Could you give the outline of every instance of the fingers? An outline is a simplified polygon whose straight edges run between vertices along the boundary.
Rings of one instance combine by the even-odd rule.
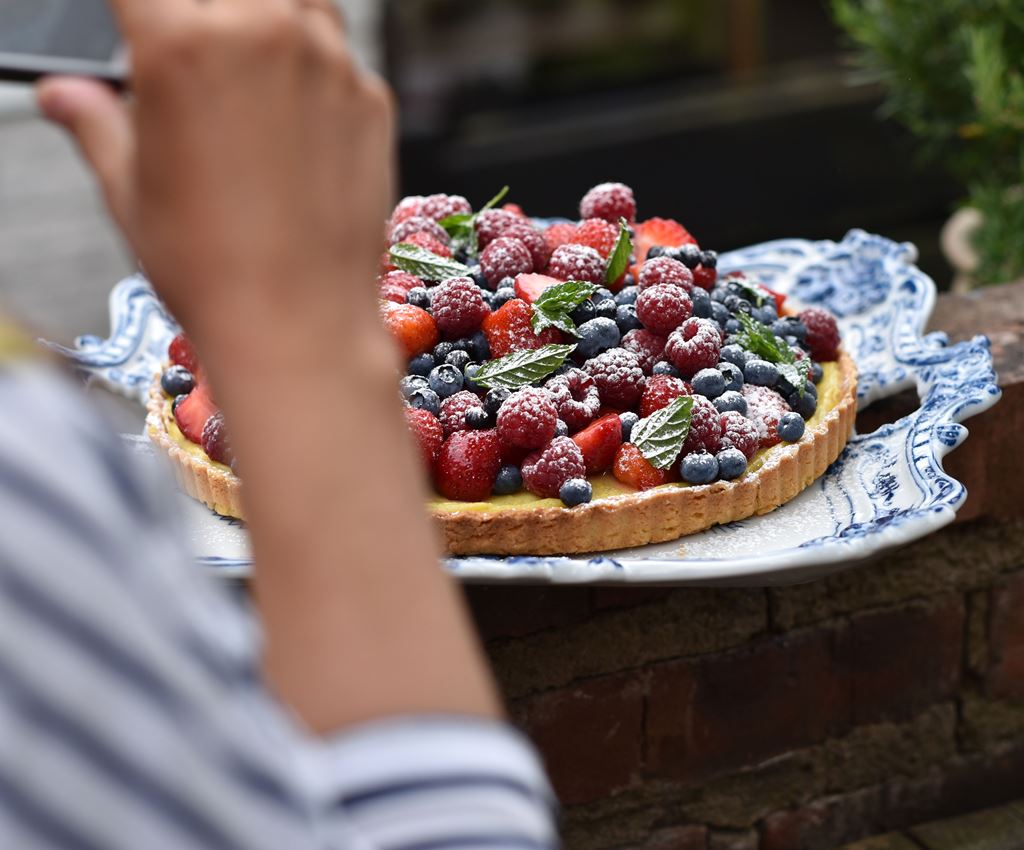
[[[114,217],[124,227],[128,221],[131,198],[131,165],[134,154],[134,133],[126,106],[110,88],[99,82],[84,79],[55,77],[44,80],[37,85],[37,99],[45,116],[66,129],[74,139],[81,153],[98,178]]]
[[[125,38],[130,42],[148,32],[166,25],[173,17],[196,12],[201,6],[194,0],[108,0],[110,7]]]

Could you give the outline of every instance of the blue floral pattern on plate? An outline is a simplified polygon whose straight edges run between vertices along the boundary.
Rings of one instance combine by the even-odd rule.
[[[813,485],[777,511],[666,543],[586,557],[462,557],[445,562],[453,574],[466,582],[715,584],[720,585],[764,585],[803,581],[844,568],[884,550],[913,541],[949,523],[967,496],[964,486],[944,472],[941,459],[968,435],[962,421],[992,406],[1000,397],[987,340],[982,336],[950,346],[944,335],[922,333],[935,301],[935,284],[915,266],[915,247],[853,229],[841,242],[786,239],[721,254],[719,271],[743,270],[802,303],[822,305],[839,316],[844,345],[859,365],[859,406],[913,387],[921,400],[915,412],[870,434],[856,435],[838,461]],[[177,327],[141,276],[118,283],[111,295],[111,338],[80,337],[73,349],[58,348],[89,376],[116,391],[142,401]],[[245,528],[216,516],[197,503],[181,497],[198,561],[225,575],[244,575],[250,566]]]

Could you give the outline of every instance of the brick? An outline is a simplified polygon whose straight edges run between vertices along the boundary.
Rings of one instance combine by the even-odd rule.
[[[750,649],[691,661],[674,662],[653,667],[647,716],[648,772],[654,776],[694,782],[732,769],[752,764],[793,748],[820,741],[847,727],[849,710],[846,689],[832,662],[834,631],[818,630],[760,642]]]
[[[841,642],[836,658],[851,689],[853,723],[860,724],[911,717],[929,705],[950,699],[956,691],[961,675],[965,612],[962,597],[946,597],[931,603],[909,605],[903,608],[864,614],[852,618],[845,640]]]
[[[943,782],[942,809],[932,812],[929,817],[918,818],[915,822],[921,822],[933,818],[975,810],[993,805],[1010,802],[1019,797],[1024,786],[1024,741],[1018,740],[997,745],[985,752],[960,758],[946,768]]]
[[[753,828],[748,830],[732,830],[724,831],[716,830],[708,833],[707,850],[758,850],[760,842],[759,832]]]
[[[564,808],[561,826],[561,837],[566,850],[620,850],[624,847],[640,847],[662,828],[670,825],[691,822],[672,814],[671,808],[672,788],[656,783],[646,782],[634,786],[610,797],[605,797],[586,804],[568,806]]]
[[[579,679],[632,669],[657,661],[729,648],[741,644],[767,628],[767,609],[764,591],[740,589],[676,589],[660,601],[633,608],[610,610],[595,614],[585,621],[556,630],[491,643],[486,648],[500,683],[507,697],[515,698],[539,691],[561,687]]]
[[[988,850],[1019,850],[1024,842],[1024,818],[1014,807],[1006,806],[937,821],[913,827],[907,832],[928,850],[962,850],[969,848]]]
[[[989,650],[988,633],[990,592],[985,590],[971,592],[967,598],[966,664],[968,671],[975,676],[985,676],[989,666]]]
[[[892,832],[869,838],[844,846],[841,850],[921,850],[921,846],[901,832]]]
[[[1002,586],[992,592],[990,619],[990,641],[991,663],[986,682],[988,694],[993,697],[1024,698],[1024,571],[1013,576]]]
[[[664,828],[654,833],[640,846],[641,850],[727,850],[727,848],[717,848],[713,845],[709,845],[707,828],[701,825],[686,825]],[[743,850],[741,847],[735,850]]]
[[[644,684],[637,675],[625,674],[592,680],[573,688],[541,695],[513,705],[513,715],[517,723],[531,737],[543,756],[553,785],[562,803],[568,805],[594,800],[612,794],[627,787],[635,781],[641,770]]]
[[[640,585],[623,585],[619,586],[594,587],[590,591],[591,605],[595,611],[623,608],[633,608],[649,603],[663,600],[673,592],[671,589],[662,587],[651,587]]]
[[[505,586],[468,586],[463,589],[481,637],[486,641],[499,638],[520,637],[549,629],[562,628],[584,620],[590,615],[590,602],[587,588],[577,587],[503,585]]]
[[[963,748],[968,751],[982,751],[991,749],[998,743],[1016,740],[1024,740],[1024,705],[1007,701],[996,701],[986,699],[979,694],[970,691],[963,694],[961,698],[961,726],[960,733]]]

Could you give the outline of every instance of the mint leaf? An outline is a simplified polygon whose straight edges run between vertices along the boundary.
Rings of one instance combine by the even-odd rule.
[[[476,257],[479,251],[477,235],[475,226],[478,217],[481,213],[494,207],[509,193],[509,187],[505,186],[502,190],[476,213],[459,213],[448,216],[439,222],[440,226],[444,228],[451,238],[453,251],[465,249],[470,256]]]
[[[569,281],[546,288],[533,304],[533,314],[531,318],[531,325],[536,334],[548,327],[555,327],[574,336],[578,336],[576,327],[569,314],[578,306],[597,291],[597,287],[592,283],[580,281]]]
[[[777,365],[780,373],[795,386],[800,396],[804,393],[811,368],[808,358],[797,360],[791,348],[767,328],[744,313],[739,313],[738,317],[741,324],[740,344],[763,359]]]
[[[765,303],[768,294],[760,287],[751,283],[744,278],[732,278],[729,282],[742,290],[748,300],[753,302],[755,306],[760,307]]]
[[[489,201],[481,209],[477,214],[478,216],[480,211],[481,212],[494,208],[507,196],[510,190],[509,186],[506,185]]]
[[[535,350],[518,351],[484,364],[473,376],[474,383],[490,388],[500,387],[511,390],[519,389],[538,382],[562,366],[566,359],[575,349],[575,345],[550,344]]]
[[[467,276],[470,270],[464,265],[453,260],[442,258],[418,246],[407,243],[400,243],[391,247],[390,256],[392,263],[400,269],[424,280],[445,280],[455,277]]]
[[[632,431],[631,440],[650,463],[658,469],[667,469],[676,461],[688,434],[691,420],[693,396],[679,396],[668,405],[636,423]]]
[[[457,213],[441,219],[438,223],[442,227],[454,238],[472,229],[475,219],[475,215],[471,213]]]
[[[609,258],[606,274],[606,282],[610,285],[615,283],[622,275],[628,267],[634,248],[628,229],[628,223],[624,218],[620,218],[620,232],[615,246]]]

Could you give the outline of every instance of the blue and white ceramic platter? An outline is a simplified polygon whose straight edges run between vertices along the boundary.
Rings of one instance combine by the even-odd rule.
[[[915,266],[915,248],[854,229],[841,241],[779,240],[723,254],[719,261],[720,271],[742,270],[805,305],[822,305],[839,317],[845,346],[859,365],[859,406],[914,387],[921,405],[911,414],[872,433],[855,435],[839,460],[804,493],[771,514],[721,526],[672,542],[584,557],[472,557],[448,559],[446,568],[463,581],[482,583],[644,583],[674,585],[766,585],[804,581],[843,569],[884,550],[916,540],[950,523],[967,496],[964,486],[944,472],[941,459],[968,435],[961,422],[993,405],[1000,398],[987,341],[983,336],[951,346],[943,334],[922,334],[936,297],[934,283]],[[142,277],[132,277],[118,284],[111,294],[111,338],[80,337],[74,349],[60,349],[92,379],[141,402],[177,328]],[[191,544],[199,562],[226,576],[245,576],[250,565],[247,535],[241,524],[221,518],[182,495]],[[130,440],[139,453],[147,452],[145,439]]]

